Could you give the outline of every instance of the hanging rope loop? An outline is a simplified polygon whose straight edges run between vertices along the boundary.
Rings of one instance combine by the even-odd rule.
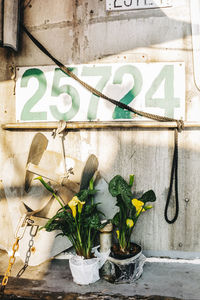
[[[178,128],[175,128],[174,131],[174,151],[172,165],[171,173],[169,190],[168,192],[166,204],[164,214],[165,219],[167,223],[172,224],[177,220],[179,212],[179,208],[178,191]],[[175,179],[175,213],[174,217],[170,220],[168,216],[168,212],[170,201],[171,196],[172,192],[173,182]]]

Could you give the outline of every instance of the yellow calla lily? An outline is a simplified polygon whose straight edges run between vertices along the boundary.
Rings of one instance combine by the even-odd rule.
[[[82,211],[83,206],[85,203],[86,202],[81,202],[79,199],[78,206],[78,212],[81,213]]]
[[[81,213],[83,205],[84,203],[85,205],[85,202],[81,202],[78,198],[79,197],[75,196],[68,202],[68,206],[71,208],[73,217],[75,218],[76,216],[76,207],[78,204],[78,212]]]
[[[134,223],[132,219],[126,219],[126,224],[129,228],[133,227]]]
[[[137,211],[141,209],[143,206],[144,204],[145,203],[137,199],[132,199],[132,204],[135,206],[136,210]]]
[[[145,203],[139,200],[134,198],[133,200],[132,198],[132,203],[134,207],[135,205],[136,211],[136,216],[137,216],[141,213],[139,212],[144,212],[145,210],[146,209],[142,208],[144,204]]]
[[[68,203],[68,206],[71,208],[73,217],[75,218],[76,216],[76,205],[78,204],[76,200],[77,196],[73,197]]]
[[[116,230],[117,237],[119,240],[119,230]]]

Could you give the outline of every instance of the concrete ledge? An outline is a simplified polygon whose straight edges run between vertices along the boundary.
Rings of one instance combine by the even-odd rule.
[[[200,252],[196,252],[176,251],[156,251],[144,250],[143,253],[146,257],[158,257],[174,259],[182,259],[189,260],[196,259],[200,259]]]
[[[21,278],[14,278],[23,265],[22,261],[17,257],[16,261],[12,269],[12,276],[9,280],[5,290],[5,300],[10,299],[18,299],[13,296],[23,299],[29,299],[36,300],[73,299],[83,300],[90,299],[100,299],[104,300],[115,299],[123,299],[136,300],[140,299],[157,300],[200,300],[200,264],[192,261],[181,261],[156,259],[155,261],[148,259],[144,266],[144,271],[141,277],[135,282],[131,284],[113,284],[101,279],[97,282],[93,284],[85,286],[81,286],[74,283],[69,269],[68,260],[51,260],[36,267],[28,267]],[[0,272],[2,276],[7,269],[8,257],[6,253],[0,253]]]

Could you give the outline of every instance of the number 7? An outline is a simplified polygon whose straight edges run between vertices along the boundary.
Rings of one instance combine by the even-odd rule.
[[[88,67],[84,66],[82,70],[82,76],[101,76],[101,77],[97,84],[95,88],[101,92],[102,92],[108,81],[111,75],[111,66],[106,66]],[[98,103],[99,97],[93,94],[92,95],[90,101],[90,103],[88,109],[87,118],[88,120],[92,120],[96,119],[97,115]]]

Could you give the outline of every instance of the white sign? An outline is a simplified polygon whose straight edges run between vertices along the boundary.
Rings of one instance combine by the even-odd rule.
[[[144,119],[126,110],[119,108],[105,100],[94,95],[72,78],[71,78],[55,66],[38,66],[36,67],[25,67],[17,68],[16,79],[16,121],[20,122],[43,121],[56,121],[60,120],[71,121],[87,121],[98,120],[102,121],[123,120],[144,120]],[[185,68],[184,63],[177,63],[141,63],[119,64],[77,65],[70,68],[79,78],[111,98],[124,103],[136,109],[163,116],[180,119],[185,117]]]
[[[107,11],[126,10],[145,9],[152,8],[156,8],[167,7],[172,6],[172,0],[106,0],[106,9]]]

